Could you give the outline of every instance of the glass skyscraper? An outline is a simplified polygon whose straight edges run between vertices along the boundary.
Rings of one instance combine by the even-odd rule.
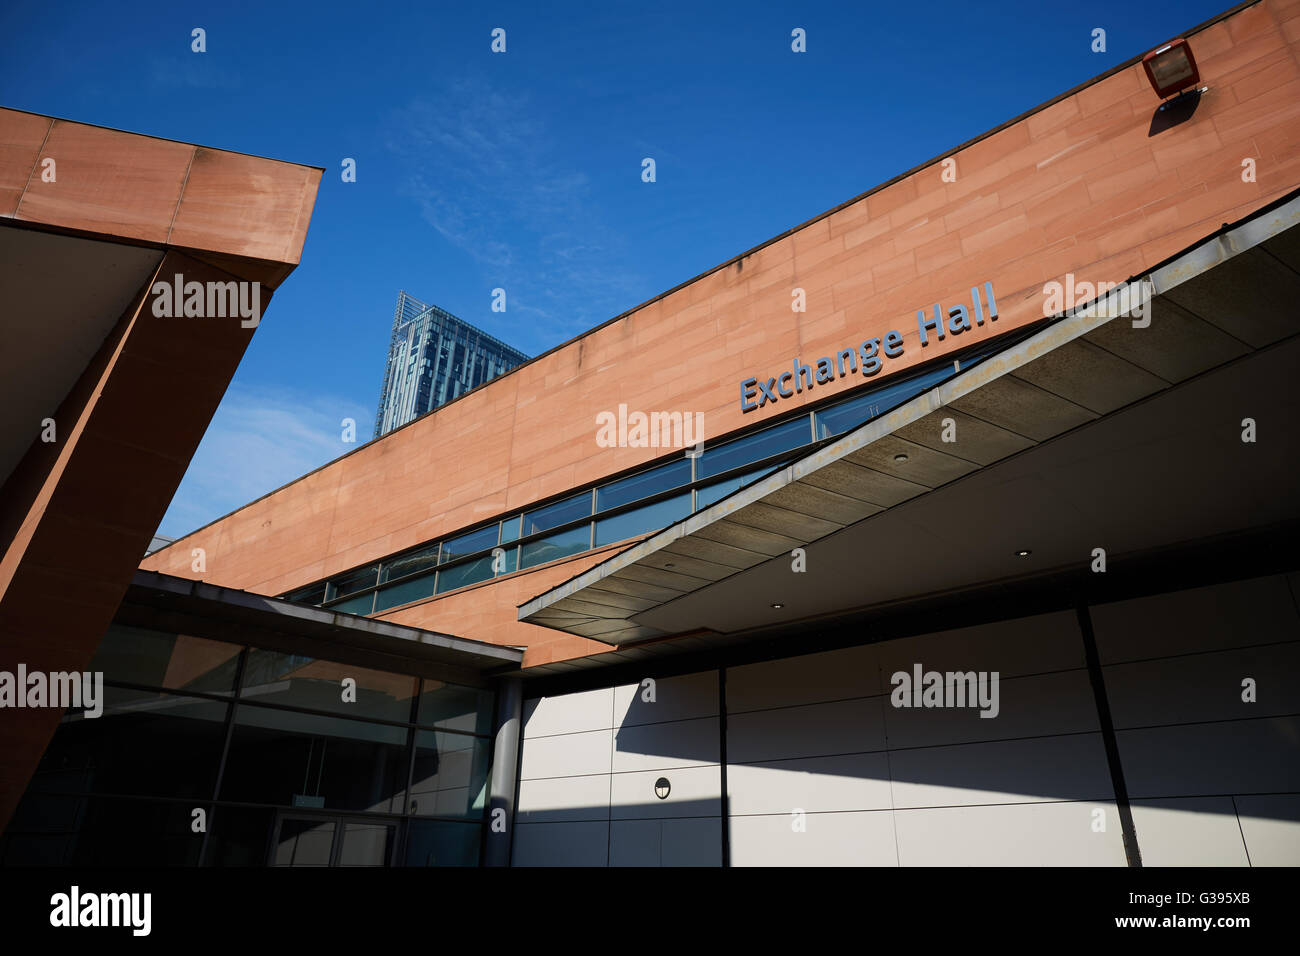
[[[384,434],[527,361],[528,356],[436,306],[428,305],[401,291],[398,297],[383,383],[376,418],[374,438]]]

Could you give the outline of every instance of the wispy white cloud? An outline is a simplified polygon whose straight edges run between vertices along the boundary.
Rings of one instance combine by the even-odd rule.
[[[486,273],[507,288],[509,308],[529,316],[534,348],[548,347],[638,303],[644,296],[644,281],[629,261],[623,236],[604,219],[589,177],[561,147],[527,94],[505,94],[482,80],[458,78],[437,96],[414,101],[393,115],[389,146],[406,167],[404,191],[419,205],[424,219],[446,239],[481,263]]]
[[[307,394],[294,389],[240,386],[232,384],[197,450],[158,531],[170,537],[180,537],[337,458],[370,439],[373,428],[373,411],[350,401],[325,394]],[[356,421],[356,443],[344,443],[342,420],[349,417]]]
[[[243,85],[239,74],[220,67],[217,59],[200,53],[192,53],[188,56],[168,57],[154,57],[151,62],[153,83],[167,88],[190,87],[206,90],[235,90]]]

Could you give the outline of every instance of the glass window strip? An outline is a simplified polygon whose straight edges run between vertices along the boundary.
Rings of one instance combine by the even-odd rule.
[[[692,493],[692,513],[699,510],[698,493],[727,480],[754,470],[755,462],[742,460],[722,471],[707,473],[699,465],[709,452],[755,439],[759,435],[794,426],[795,421],[806,420],[811,439],[759,460],[761,469],[775,468],[784,458],[845,433],[873,418],[878,417],[957,374],[959,370],[946,364],[950,357],[944,357],[945,365],[917,373],[902,381],[887,384],[869,392],[845,398],[799,416],[720,443],[700,456],[690,458],[691,480],[688,487]],[[514,514],[497,522],[498,542],[521,546],[570,531],[585,522],[591,525],[591,550],[595,550],[595,515],[603,519],[617,516],[629,510],[661,501],[683,486],[676,485],[643,498],[632,499],[603,511],[596,510],[599,490],[626,483],[659,469],[666,469],[676,463],[671,461],[652,464],[643,470],[572,496],[539,508]],[[543,514],[549,509],[576,503],[585,493],[590,495],[590,514],[565,523],[546,527],[526,535],[518,535],[529,516]],[[335,581],[350,579],[353,571],[342,576],[296,589],[292,594],[314,593],[323,587],[330,603],[315,605],[333,609],[341,599],[362,595],[364,591],[356,591],[340,596]],[[963,356],[955,353],[950,359],[961,364],[962,371],[1016,344],[1009,340],[992,342]],[[879,404],[879,408],[860,421],[850,423],[835,431],[829,431],[838,413],[855,403]],[[439,569],[449,569],[460,563],[478,560],[492,551],[485,549],[448,558],[440,555]],[[405,558],[405,553],[376,563],[375,569],[398,563]],[[440,541],[444,545],[484,531],[490,526]],[[374,589],[405,583],[407,577],[382,580]],[[424,548],[435,549],[440,542],[432,542],[406,553],[413,554]],[[516,569],[538,566],[515,561]],[[448,588],[446,592],[436,589],[434,594],[446,593],[457,588]],[[875,403],[866,401],[874,395],[879,400]],[[378,608],[376,600],[374,613],[389,608]],[[821,434],[823,423],[827,425],[826,434]],[[509,525],[517,522],[515,529],[506,530]],[[484,581],[501,575],[493,574]],[[291,600],[287,594],[282,599]]]
[[[515,540],[506,552],[507,568],[502,572],[445,588],[436,583],[431,593],[422,597],[412,597],[398,604],[380,606],[380,599],[375,599],[370,612],[344,612],[349,613],[377,613],[408,603],[479,584],[516,571],[537,566],[605,546],[595,544],[597,522],[617,517],[632,511],[652,506],[684,492],[680,489],[672,488],[601,513],[598,519],[584,518]],[[522,547],[554,537],[562,536],[582,526],[590,526],[589,546],[582,551],[559,555],[544,561],[520,564]],[[742,464],[700,482],[700,488],[707,488],[740,474],[748,475],[755,470],[762,472],[773,470],[800,450],[796,448],[770,457],[757,469],[753,469],[751,464]],[[491,549],[459,556],[438,566],[439,574],[469,563],[483,560],[492,554]],[[370,590],[382,594],[387,588],[395,588],[423,575],[426,572],[415,572],[402,578],[390,578]],[[320,606],[324,609],[337,609],[339,603],[346,603],[364,596],[363,591]]]

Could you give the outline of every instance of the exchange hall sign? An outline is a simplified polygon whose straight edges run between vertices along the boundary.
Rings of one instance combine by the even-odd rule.
[[[867,338],[856,347],[846,347],[835,354],[818,358],[813,365],[805,364],[796,356],[791,367],[773,376],[748,378],[740,383],[742,412],[748,412],[793,396],[813,387],[830,383],[843,376],[858,373],[869,378],[879,374],[887,361],[902,355],[904,351],[903,336],[896,330],[891,330],[882,337]],[[937,341],[983,326],[986,321],[996,321],[998,314],[991,280],[983,284],[983,302],[979,286],[971,287],[971,306],[959,303],[945,310],[940,303],[934,303],[930,310],[918,309],[917,318],[920,346],[928,346],[931,336]]]

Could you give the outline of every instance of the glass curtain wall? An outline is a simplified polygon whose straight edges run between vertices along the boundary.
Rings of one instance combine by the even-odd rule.
[[[0,844],[0,865],[412,865],[477,865],[490,774],[492,691],[275,651],[114,624],[107,632],[90,670],[104,672],[103,700],[65,714]]]

